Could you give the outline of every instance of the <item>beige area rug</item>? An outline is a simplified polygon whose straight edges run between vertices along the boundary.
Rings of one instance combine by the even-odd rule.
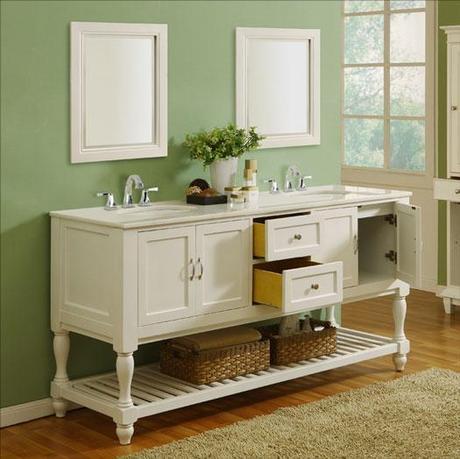
[[[279,409],[273,413],[202,433],[195,436],[125,457],[131,459],[166,458],[170,459],[213,458],[225,459],[230,458],[393,458],[460,458],[460,374],[449,370],[432,369],[385,383],[377,383],[362,389],[353,390],[300,406]]]

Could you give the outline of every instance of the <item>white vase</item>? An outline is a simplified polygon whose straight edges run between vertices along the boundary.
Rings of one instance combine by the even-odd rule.
[[[238,163],[238,158],[232,156],[232,158],[216,160],[210,165],[211,183],[212,188],[223,194],[225,187],[235,186]]]

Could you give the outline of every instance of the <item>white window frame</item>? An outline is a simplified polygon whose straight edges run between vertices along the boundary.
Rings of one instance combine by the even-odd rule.
[[[390,0],[384,0],[384,10],[355,13],[345,13],[345,1],[342,1],[341,74],[341,144],[342,166],[342,183],[361,183],[399,187],[403,185],[409,188],[432,188],[432,180],[435,170],[435,115],[436,111],[435,94],[436,74],[435,70],[436,56],[436,2],[427,0],[424,8],[390,10]],[[403,13],[426,12],[426,28],[425,32],[426,44],[425,69],[425,116],[418,117],[410,116],[390,116],[390,68],[398,66],[405,67],[419,65],[423,63],[404,63],[390,64],[390,13],[397,12]],[[384,67],[384,115],[349,115],[344,113],[344,80],[345,68],[352,67]],[[352,16],[362,16],[383,14],[384,18],[384,62],[377,64],[345,64],[345,18]],[[384,168],[378,168],[362,166],[350,166],[345,163],[344,126],[344,119],[384,119]],[[390,119],[405,120],[425,120],[425,171],[413,171],[389,169],[390,151]]]

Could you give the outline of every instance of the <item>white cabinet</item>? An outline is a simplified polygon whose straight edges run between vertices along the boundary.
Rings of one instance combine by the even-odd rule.
[[[194,264],[195,256],[195,226],[149,231],[140,233],[138,238],[139,270],[139,324],[142,325],[188,317],[195,314],[195,283],[192,275],[195,268]]]
[[[143,232],[139,236],[139,324],[144,325],[190,317],[195,315],[249,306],[250,250],[249,220],[234,221]]]
[[[460,305],[460,258],[459,253],[460,225],[460,106],[460,26],[449,26],[443,28],[447,35],[447,62],[448,66],[447,73],[447,163],[448,179],[434,179],[434,199],[447,200],[447,286],[439,293],[443,298],[446,313],[450,313],[453,305]]]
[[[358,284],[358,234],[357,211],[356,207],[351,208],[338,209],[314,212],[320,217],[323,222],[323,235],[319,252],[314,257],[315,261],[325,263],[335,261],[343,261],[343,288],[354,286]]]
[[[196,230],[197,266],[195,275],[197,292],[197,313],[203,313],[215,312],[248,306],[250,301],[250,291],[249,287],[250,271],[250,227],[248,219],[228,222],[199,225]]]

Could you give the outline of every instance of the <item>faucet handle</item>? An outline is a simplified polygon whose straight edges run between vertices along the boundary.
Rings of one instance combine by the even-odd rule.
[[[265,182],[263,183],[270,183],[270,193],[274,194],[275,193],[279,193],[279,187],[277,181],[273,179],[268,179],[263,181]]]
[[[299,187],[298,190],[301,191],[305,190],[307,189],[305,181],[308,180],[312,179],[312,176],[302,176],[299,183]]]
[[[147,207],[151,205],[152,204],[149,198],[149,193],[152,192],[158,192],[160,188],[156,187],[149,187],[151,188],[144,189],[142,190],[140,199],[139,204],[140,207]]]
[[[106,203],[104,207],[105,210],[113,210],[117,208],[117,205],[115,201],[113,193],[109,192],[99,192],[95,195],[98,197],[106,197]]]

